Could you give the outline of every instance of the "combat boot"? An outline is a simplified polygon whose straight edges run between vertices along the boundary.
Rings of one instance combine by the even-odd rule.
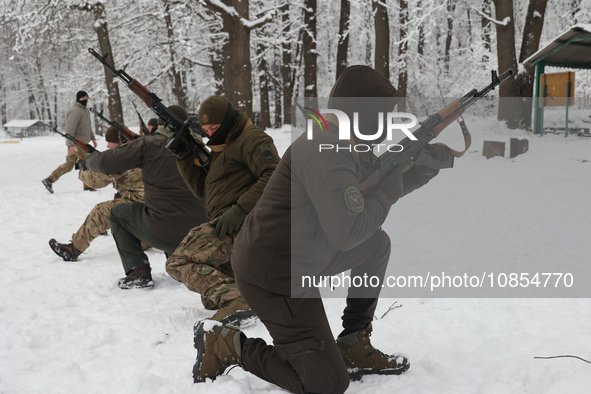
[[[256,316],[252,310],[248,306],[242,297],[240,296],[223,304],[215,314],[210,319],[218,321],[223,325],[227,325],[236,326],[242,328],[246,327],[254,323]]]
[[[144,264],[135,268],[127,273],[125,278],[121,278],[118,284],[121,289],[150,288],[154,286],[153,280],[151,274],[151,268],[149,264]]]
[[[46,188],[49,192],[53,194],[54,192],[52,186],[53,182],[48,178],[42,180],[42,183]]]
[[[362,376],[370,374],[389,375],[393,374],[397,375],[402,373],[409,369],[410,364],[407,358],[399,355],[387,355],[376,349],[371,345],[370,338],[372,331],[371,322],[366,328],[337,338],[336,343],[342,355],[349,372],[351,380],[359,380]]]
[[[197,323],[194,328],[194,345],[197,350],[197,358],[193,370],[194,383],[204,382],[206,378],[214,379],[224,373],[229,366],[234,365],[242,366],[241,352],[243,343],[246,337],[239,329],[235,327],[222,325],[218,322],[207,319]]]
[[[49,240],[49,244],[52,250],[65,261],[77,261],[77,259],[82,252],[77,249],[73,244],[74,243],[64,244],[59,243],[54,239]]]

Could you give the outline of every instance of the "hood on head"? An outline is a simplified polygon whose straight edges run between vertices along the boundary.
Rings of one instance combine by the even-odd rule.
[[[378,129],[379,117],[378,113],[392,112],[402,95],[391,83],[375,70],[370,67],[361,65],[347,67],[339,77],[332,88],[328,104],[328,108],[341,110],[348,115],[353,126],[353,112],[359,113],[359,131],[363,134],[370,135],[375,134]],[[382,133],[382,136],[372,141],[362,141],[366,143],[379,143],[385,139],[387,133]]]

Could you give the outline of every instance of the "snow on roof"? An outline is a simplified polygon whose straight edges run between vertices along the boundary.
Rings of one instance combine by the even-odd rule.
[[[19,127],[24,128],[29,127],[39,122],[41,122],[42,121],[38,119],[34,119],[32,120],[13,120],[8,122],[3,125],[5,128],[8,127]]]
[[[546,64],[566,67],[591,68],[591,46],[588,41],[591,41],[591,24],[577,24],[564,31],[550,42],[525,60],[523,64],[527,66],[531,66],[543,59]]]

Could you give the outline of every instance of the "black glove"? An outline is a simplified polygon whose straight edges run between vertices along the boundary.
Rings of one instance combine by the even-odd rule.
[[[419,188],[426,184],[439,173],[439,170],[430,168],[426,166],[414,165],[410,170],[403,174],[404,196]]]
[[[441,162],[445,162],[449,160],[452,155],[450,149],[445,145],[437,143],[438,144],[427,144],[423,149],[437,161]]]
[[[231,235],[238,232],[246,216],[246,215],[237,205],[233,205],[231,208],[222,214],[217,223],[214,233],[216,236],[220,236]]]
[[[453,168],[454,157],[448,147],[443,144],[438,143],[432,145],[428,144],[419,151],[413,160],[416,165],[425,166],[435,170],[445,168]]]
[[[382,179],[378,185],[374,189],[378,194],[382,196],[388,204],[392,205],[401,197],[404,195],[404,191],[403,174],[410,169],[414,165],[411,163],[404,163],[399,165],[389,172]]]
[[[89,168],[86,167],[86,162],[82,160],[78,160],[75,164],[75,169],[83,171],[85,171]]]

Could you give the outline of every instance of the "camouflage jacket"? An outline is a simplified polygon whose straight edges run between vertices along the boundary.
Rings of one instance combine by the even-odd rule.
[[[121,196],[133,202],[144,202],[144,186],[142,176],[142,170],[138,168],[128,170],[120,175],[110,175],[98,173],[90,170],[80,171],[79,179],[83,181],[88,186],[96,189],[105,187],[112,183],[113,185]]]

